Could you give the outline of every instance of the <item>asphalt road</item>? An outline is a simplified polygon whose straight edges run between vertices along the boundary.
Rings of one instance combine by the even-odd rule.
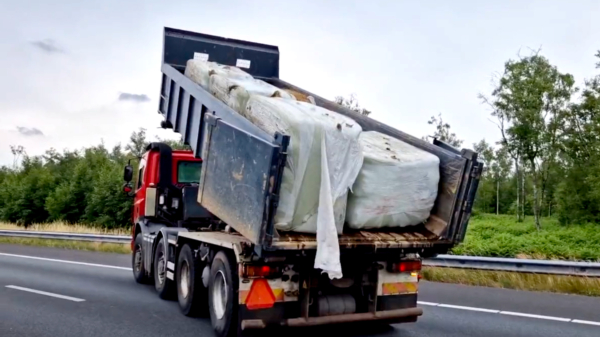
[[[6,245],[0,245],[0,336],[53,336],[162,336],[214,336],[208,319],[191,319],[180,314],[177,303],[160,300],[156,295],[152,286],[142,286],[134,282],[130,268],[129,256],[61,250],[48,248]],[[568,336],[600,336],[600,299],[587,297],[484,288],[421,282],[420,301],[425,313],[417,323],[377,327],[364,325],[286,330],[286,337],[314,334],[337,336],[373,336],[416,337],[435,336],[456,337],[479,336],[492,337],[525,336],[561,337]],[[268,335],[280,336],[281,332],[273,332]],[[74,261],[78,263],[67,263],[62,260]]]

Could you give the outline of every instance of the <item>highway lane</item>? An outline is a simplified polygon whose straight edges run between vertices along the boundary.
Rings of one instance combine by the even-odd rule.
[[[141,286],[134,282],[131,274],[129,256],[10,245],[0,245],[0,336],[213,336],[208,319],[191,319],[180,314],[177,303],[159,300],[151,286]],[[421,282],[420,301],[438,306],[423,305],[424,315],[417,323],[378,327],[363,325],[287,330],[286,336],[305,336],[312,333],[354,336],[422,337],[427,336],[484,336],[489,337],[520,336],[600,336],[600,326],[570,322],[571,319],[600,322],[600,299],[576,296],[506,290]],[[543,316],[539,317],[522,317],[507,315],[504,311]],[[72,299],[60,298],[29,291],[32,290],[65,296]],[[55,260],[75,261],[83,264],[67,263]],[[31,259],[22,256],[38,257],[43,259]],[[13,285],[21,288],[6,288]],[[280,335],[272,331],[269,335]],[[442,307],[452,305],[462,307]],[[102,265],[118,267],[109,268]]]

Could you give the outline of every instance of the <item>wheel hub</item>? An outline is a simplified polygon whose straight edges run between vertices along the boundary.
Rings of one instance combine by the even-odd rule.
[[[189,280],[190,276],[189,266],[186,261],[183,261],[181,267],[180,282],[180,286],[182,297],[187,298],[189,294],[190,278]]]
[[[217,319],[221,319],[225,314],[228,299],[227,288],[227,282],[223,272],[219,270],[215,276],[213,283],[213,292],[212,296],[213,302],[213,308],[216,315]]]
[[[138,244],[136,247],[134,258],[134,267],[137,273],[141,271],[142,263],[142,259],[141,248]]]
[[[157,274],[159,283],[162,284],[164,283],[165,275],[165,263],[164,254],[161,253],[158,258],[157,263]]]

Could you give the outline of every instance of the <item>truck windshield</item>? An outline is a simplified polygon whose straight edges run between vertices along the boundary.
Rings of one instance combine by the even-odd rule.
[[[202,162],[180,161],[177,168],[177,177],[178,183],[199,183],[201,170]]]

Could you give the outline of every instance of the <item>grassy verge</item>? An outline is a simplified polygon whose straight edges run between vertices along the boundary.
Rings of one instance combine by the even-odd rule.
[[[484,214],[475,216],[470,221],[466,237],[463,243],[452,250],[452,254],[493,257],[504,257],[573,260],[600,261],[600,225],[594,224],[560,225],[555,218],[542,218],[542,230],[537,231],[532,217],[526,218],[524,222],[517,222],[514,216]]]
[[[0,229],[7,230],[20,230],[41,231],[60,232],[81,233],[96,234],[119,235],[131,235],[131,228],[112,229],[108,230],[103,228],[80,224],[71,224],[63,222],[57,222],[46,224],[33,224],[26,229],[22,226],[18,226],[14,224],[0,222]]]
[[[37,246],[58,248],[80,250],[89,251],[104,252],[126,254],[131,254],[130,244],[88,242],[82,241],[60,240],[29,238],[0,237],[0,244],[17,244],[31,246]]]
[[[600,278],[594,278],[522,273],[491,271],[471,270],[447,268],[439,268],[427,267],[422,270],[423,279],[430,281],[448,283],[511,289],[530,291],[538,291],[593,296],[600,296]]]
[[[106,243],[89,242],[83,241],[60,240],[29,238],[5,237],[0,237],[0,243],[15,244],[34,246],[50,247],[68,249],[91,251],[130,254],[130,244]],[[47,224],[35,224],[30,226],[26,229],[21,226],[13,224],[0,222],[0,229],[11,230],[43,231],[56,232],[84,233],[93,234],[122,235],[130,235],[130,229],[115,229],[109,230],[92,226],[80,224],[70,224],[62,222],[58,222]]]

